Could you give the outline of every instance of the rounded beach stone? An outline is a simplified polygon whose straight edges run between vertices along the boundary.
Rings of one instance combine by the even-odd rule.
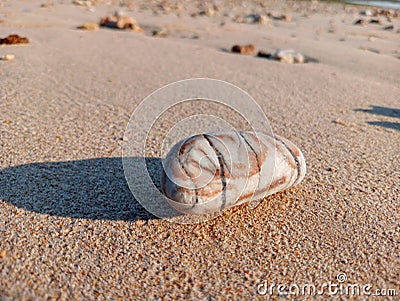
[[[219,211],[253,200],[261,199],[266,196],[296,185],[304,178],[306,171],[306,166],[303,154],[293,143],[277,135],[273,136],[254,132],[219,132],[196,135],[179,142],[173,146],[165,159],[161,182],[161,188],[168,201],[176,210],[189,214],[201,214]]]

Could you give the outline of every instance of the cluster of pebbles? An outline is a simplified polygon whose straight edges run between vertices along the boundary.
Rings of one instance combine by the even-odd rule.
[[[137,23],[133,17],[122,15],[117,12],[116,12],[114,16],[106,17],[102,18],[100,21],[100,26],[105,27],[112,28],[116,29],[131,30],[138,32],[142,32],[143,30]]]
[[[400,11],[398,11],[391,9],[365,9],[367,10],[360,11],[360,15],[365,16],[363,17],[358,19],[352,24],[356,25],[365,26],[369,24],[372,24],[385,25],[383,28],[385,30],[394,30],[394,26],[392,22],[394,18],[400,18]],[[385,18],[386,20],[386,25],[385,23]]]
[[[307,57],[301,53],[295,51],[291,49],[278,49],[271,53],[262,50],[258,51],[257,56],[263,58],[274,60],[285,63],[293,64],[296,63],[300,64],[310,62],[317,62],[317,60]],[[256,51],[256,47],[252,44],[246,45],[234,45],[231,50],[231,52],[240,54],[249,55],[255,55]]]
[[[290,15],[286,14],[278,14],[269,12],[265,14],[259,14],[257,13],[251,14],[244,16],[236,15],[233,19],[233,21],[238,23],[253,24],[259,24],[272,26],[272,20],[276,20],[280,21],[291,22],[292,19]]]
[[[89,30],[93,31],[99,29],[99,26],[106,27],[114,29],[127,30],[131,30],[137,32],[142,32],[143,30],[138,24],[134,18],[130,16],[127,16],[118,11],[117,10],[113,16],[107,16],[100,19],[99,24],[93,23],[88,22],[78,26],[78,29]]]
[[[15,34],[11,34],[4,38],[0,38],[0,45],[10,45],[21,44],[25,44],[29,43],[29,42],[28,38],[19,36],[20,35]],[[13,54],[7,54],[0,56],[0,60],[5,61],[10,61],[15,59],[15,55]]]

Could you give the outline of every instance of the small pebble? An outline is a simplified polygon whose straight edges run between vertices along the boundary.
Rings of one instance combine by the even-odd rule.
[[[159,37],[161,38],[166,37],[168,36],[168,32],[166,30],[162,30],[163,29],[159,30],[155,30],[152,32],[152,36],[155,37]]]
[[[250,14],[243,18],[239,17],[236,20],[236,22],[242,23],[253,24],[272,25],[272,22],[269,17],[265,15],[255,14]]]
[[[3,56],[2,55],[1,60],[10,61],[15,59],[15,55],[11,54],[7,54]]]
[[[255,53],[255,46],[251,44],[247,44],[249,45],[234,45],[231,50],[233,53],[237,53],[249,55],[254,55]]]
[[[259,57],[266,58],[272,60],[276,60],[282,62],[291,64],[298,63],[300,64],[310,62],[318,62],[318,60],[313,58],[307,57],[300,53],[290,49],[288,49],[282,50],[278,49],[273,53],[269,53],[262,50],[259,51],[257,55]]]
[[[73,4],[81,6],[89,7],[93,5],[93,3],[89,0],[77,0],[73,1]]]
[[[0,44],[5,44],[9,45],[16,44],[24,44],[29,43],[29,40],[25,37],[20,37],[19,35],[15,34],[11,34],[4,38],[0,38]]]
[[[215,15],[216,13],[216,11],[215,10],[211,8],[209,8],[205,9],[206,10],[200,12],[199,15],[204,15],[208,17],[211,17]]]
[[[272,26],[273,24],[270,18],[264,15],[261,15],[257,22],[259,24],[265,25]]]
[[[47,3],[43,3],[39,6],[42,8],[48,8],[53,7],[54,4],[50,2],[45,2]]]
[[[360,13],[363,15],[368,16],[372,16],[373,14],[373,12],[369,9],[366,10]]]
[[[80,26],[78,26],[78,29],[93,31],[95,31],[99,29],[99,28],[98,24],[94,23],[85,23]]]
[[[368,22],[364,19],[359,19],[355,21],[354,24],[354,25],[358,25],[365,26],[367,23]]]
[[[393,25],[389,25],[383,28],[385,30],[394,30],[394,26]]]
[[[298,52],[288,49],[290,50],[277,50],[271,57],[281,62],[290,63],[290,64],[297,63],[304,63],[305,61],[304,55]]]
[[[272,54],[265,51],[261,50],[257,53],[258,58],[259,57],[266,58],[271,58],[272,55],[270,55]]]
[[[291,16],[286,14],[285,14],[281,16],[281,20],[283,20],[287,22],[291,22]]]
[[[335,121],[334,119],[334,123],[337,124],[344,126],[346,126],[346,122],[343,120],[339,118],[338,117]]]
[[[371,24],[382,24],[382,21],[379,19],[372,19],[368,22]]]
[[[272,17],[272,19],[277,20],[289,22],[291,22],[291,16],[287,14],[276,15],[274,14],[269,14],[270,17]]]
[[[136,22],[133,17],[125,16],[112,16],[110,17],[105,17],[100,20],[100,26],[112,28],[117,29],[132,30],[138,32],[142,32],[143,30]]]
[[[4,250],[3,249],[0,253],[0,258],[2,258],[6,257],[6,251]]]

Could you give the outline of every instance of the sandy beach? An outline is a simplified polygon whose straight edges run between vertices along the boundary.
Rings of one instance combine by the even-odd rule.
[[[0,39],[16,33],[30,42],[18,45],[0,45],[0,159],[0,300],[274,300],[280,298],[277,285],[284,285],[285,299],[328,299],[327,283],[371,288],[354,296],[347,292],[331,294],[334,299],[374,298],[368,295],[385,295],[384,299],[399,299],[400,286],[400,10],[382,11],[378,8],[317,1],[120,1],[29,1],[0,1]],[[121,158],[125,129],[134,110],[149,94],[170,83],[191,78],[210,78],[229,82],[250,94],[265,113],[274,132],[293,141],[303,152],[307,163],[307,176],[298,186],[265,198],[254,210],[245,204],[226,211],[220,216],[204,223],[183,225],[160,219],[145,210],[132,194],[126,182]],[[177,119],[191,108],[177,107],[171,117],[156,125],[147,142],[149,149],[147,161],[157,167],[162,156],[159,144]],[[87,30],[77,28],[85,23],[97,24],[106,16],[113,14],[133,17],[138,28],[131,30],[102,27]],[[293,49],[311,60],[306,64],[291,64],[256,56],[259,50],[272,53],[277,49]],[[314,285],[322,294],[289,294],[288,287]],[[250,55],[231,53],[234,44],[255,46],[255,52]],[[201,112],[213,114],[213,109],[205,104]],[[219,114],[229,120],[229,114],[222,109]]]

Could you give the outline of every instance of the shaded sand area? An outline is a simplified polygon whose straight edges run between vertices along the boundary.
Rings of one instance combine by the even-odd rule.
[[[274,285],[311,284],[319,288],[326,282],[339,283],[335,276],[346,273],[345,284],[371,285],[372,289],[396,289],[400,295],[400,171],[400,78],[400,17],[365,16],[363,7],[329,3],[268,1],[261,5],[255,1],[219,1],[217,7],[194,1],[171,3],[121,1],[125,6],[97,1],[88,6],[81,1],[0,1],[0,39],[14,33],[29,39],[29,44],[0,46],[0,56],[12,54],[14,59],[0,61],[0,300],[125,300],[150,299],[249,300],[269,298],[257,293],[257,286],[264,281]],[[135,200],[125,181],[121,160],[121,149],[125,127],[134,108],[151,92],[171,82],[194,77],[208,77],[227,81],[247,91],[264,110],[275,132],[291,140],[303,150],[307,163],[307,176],[299,186],[266,198],[255,210],[243,205],[227,211],[217,218],[199,225],[179,225],[154,217]],[[305,64],[288,64],[255,56],[229,53],[233,44],[250,44],[258,50],[293,49],[318,61]],[[142,32],[100,28],[92,32],[76,28],[86,22],[98,23],[102,17],[113,14],[119,9],[135,19]],[[244,17],[250,14],[266,15],[265,24],[248,24]],[[160,167],[159,150],[153,149],[148,163]],[[163,131],[153,131],[152,138],[157,141],[163,138]],[[366,19],[362,26],[353,24],[360,19]],[[380,19],[379,23],[369,23],[369,19]],[[280,20],[282,13],[290,17]]]

